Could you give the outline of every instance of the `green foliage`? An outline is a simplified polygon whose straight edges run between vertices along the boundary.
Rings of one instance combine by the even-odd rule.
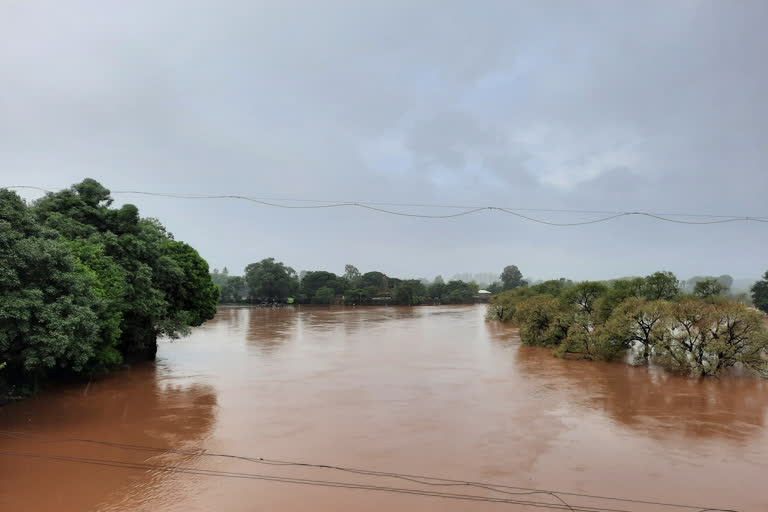
[[[697,296],[703,299],[707,299],[721,295],[726,290],[725,286],[715,279],[705,279],[695,283],[693,293]]]
[[[490,320],[498,320],[502,322],[512,322],[514,318],[516,307],[519,303],[528,298],[538,295],[553,295],[546,292],[547,287],[541,287],[541,285],[537,285],[529,288],[524,287],[505,291],[492,295],[489,300],[488,310],[486,317]]]
[[[762,279],[754,284],[751,290],[752,294],[752,300],[755,307],[767,314],[768,314],[768,271],[766,271]]]
[[[165,290],[165,300],[169,303],[168,314],[174,317],[183,318],[186,324],[190,326],[198,326],[215,315],[216,311],[216,304],[219,298],[219,290],[210,278],[208,264],[198,253],[195,249],[185,243],[173,240],[165,240],[163,246],[163,258],[169,257],[175,268],[169,271],[176,279],[167,282],[168,286]]]
[[[523,286],[527,286],[527,282],[523,280],[522,274],[516,265],[509,265],[504,268],[500,277],[502,284],[504,290],[514,289]]]
[[[549,295],[538,295],[524,300],[518,303],[514,315],[514,321],[519,327],[521,341],[528,345],[544,346],[553,347],[559,345],[567,337],[569,327],[572,323],[572,319],[568,312],[564,311],[561,302],[556,298]]]
[[[240,276],[229,276],[221,289],[220,303],[237,303],[242,301],[248,294],[246,283],[244,278]]]
[[[376,287],[377,292],[380,291],[389,291],[389,284],[387,276],[384,273],[376,271],[372,271],[366,273],[361,276],[361,282],[364,287]]]
[[[348,305],[357,305],[362,304],[369,298],[366,290],[359,288],[353,288],[345,291],[344,296],[344,303]]]
[[[427,290],[427,295],[434,300],[438,300],[445,294],[445,290],[446,286],[444,281],[442,277],[438,275],[434,280]]]
[[[354,287],[358,287],[362,285],[362,276],[359,270],[355,266],[350,264],[345,264],[345,272],[343,277],[348,281],[349,285]]]
[[[573,324],[568,330],[567,336],[561,345],[555,350],[554,355],[561,358],[567,354],[575,354],[585,359],[608,361],[612,360],[628,347],[626,342],[619,338],[614,337],[602,326],[597,326],[593,328],[586,328],[580,324]]]
[[[607,292],[608,288],[600,282],[588,281],[578,283],[564,291],[561,298],[564,304],[568,304],[576,306],[578,311],[591,316],[595,311],[596,304],[597,300]]]
[[[597,319],[605,323],[616,307],[625,301],[632,298],[640,298],[644,297],[645,289],[645,278],[631,278],[633,279],[618,280],[614,281],[610,287],[604,292],[600,299],[596,304]]]
[[[8,190],[0,191],[0,359],[7,362],[0,386],[7,393],[23,394],[44,379],[68,374],[107,371],[127,359],[154,356],[158,335],[177,336],[213,316],[219,291],[211,280],[206,262],[188,245],[173,240],[158,221],[140,218],[136,206],[124,204],[120,209],[111,208],[112,200],[107,189],[93,179],[87,179],[68,189],[48,194],[30,206]]]
[[[492,282],[486,289],[492,293],[492,294],[496,294],[501,292],[505,290],[503,290],[503,285],[499,282]]]
[[[472,303],[474,300],[474,293],[471,286],[466,282],[458,280],[453,280],[446,283],[443,293],[441,297],[441,301],[448,304]]]
[[[100,330],[96,310],[102,301],[92,287],[94,278],[72,253],[70,246],[53,231],[39,227],[31,210],[15,193],[0,189],[0,359],[8,365],[3,374],[0,390],[20,386],[21,392],[34,390],[36,383],[50,372],[66,369],[76,372],[82,372],[96,353],[94,347],[100,343]]]
[[[327,286],[323,286],[317,290],[311,300],[313,304],[331,304],[335,302],[335,293],[333,289]]]
[[[648,363],[657,346],[662,345],[669,333],[667,319],[671,303],[664,301],[649,301],[632,297],[619,304],[614,310],[605,324],[605,330],[611,337],[627,345],[637,348],[639,362]]]
[[[718,376],[725,369],[738,364],[768,376],[768,360],[766,356],[768,349],[768,335],[761,315],[742,304],[734,303],[710,304],[697,300],[686,300],[672,305],[669,320],[669,334],[657,348],[661,365],[670,370],[693,375],[708,376]]]
[[[666,300],[671,301],[677,299],[680,294],[680,284],[677,278],[672,272],[664,271],[659,271],[645,278],[643,293],[644,297],[648,300]]]
[[[260,300],[282,301],[298,290],[298,279],[295,271],[281,262],[277,262],[272,258],[266,258],[257,263],[249,264],[245,269],[245,280],[248,287],[249,299],[254,302]]]
[[[86,240],[72,240],[70,244],[71,250],[83,268],[92,277],[92,290],[99,299],[93,308],[99,319],[100,333],[100,340],[94,348],[95,353],[90,364],[92,371],[105,371],[122,363],[122,356],[118,347],[122,333],[123,311],[126,292],[126,277],[124,269],[114,261],[112,257],[106,255],[103,244],[90,242]]]
[[[338,277],[333,273],[325,271],[310,271],[305,273],[302,278],[300,288],[301,292],[311,300],[319,289],[325,287],[333,289],[335,291],[337,287],[340,288],[339,293],[342,293],[346,287],[337,285]]]
[[[521,342],[531,345],[554,347],[556,356],[577,355],[583,358],[597,360],[612,360],[630,349],[636,356],[636,360],[645,364],[654,361],[671,371],[700,376],[719,376],[727,367],[740,366],[768,377],[768,334],[761,314],[740,303],[732,302],[718,295],[723,289],[721,282],[701,280],[697,284],[700,297],[681,297],[677,279],[670,273],[658,272],[647,277],[615,281],[610,286],[597,282],[585,282],[562,288],[555,287],[553,282],[507,291],[490,297],[488,318],[514,322],[519,327]],[[561,289],[559,298],[541,291]]]
[[[697,283],[704,281],[715,281],[722,286],[722,292],[725,293],[729,291],[734,281],[733,277],[729,275],[723,275],[719,276],[695,276],[689,279],[684,283],[687,291],[695,293],[695,287]]]
[[[211,278],[214,284],[220,289],[224,287],[229,277],[229,271],[225,266],[220,273],[218,269],[214,269],[211,273]]]
[[[426,289],[422,282],[418,280],[413,279],[409,280],[403,280],[394,288],[392,296],[396,304],[407,305],[417,305],[422,303],[426,293]]]

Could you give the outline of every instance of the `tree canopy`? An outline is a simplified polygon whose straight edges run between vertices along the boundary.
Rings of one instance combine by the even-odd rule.
[[[245,269],[245,281],[247,285],[249,298],[253,301],[265,300],[274,301],[281,301],[297,291],[299,282],[295,271],[281,262],[276,262],[274,258],[266,258],[258,262],[247,265]]]
[[[516,265],[509,265],[504,268],[500,276],[502,283],[503,289],[506,290],[514,289],[523,286],[527,286],[527,282],[523,280],[522,274]]]
[[[614,281],[610,284],[599,282],[570,283],[553,281],[530,287],[506,291],[491,298],[487,318],[513,322],[519,327],[521,340],[525,344],[553,347],[555,355],[591,359],[610,360],[628,352],[637,362],[646,364],[653,360],[668,370],[698,376],[719,376],[726,369],[737,365],[768,376],[768,334],[761,314],[743,304],[730,301],[720,295],[726,287],[716,279],[696,281],[695,295],[681,295],[678,279],[671,272],[657,272],[646,277]],[[759,282],[756,288],[759,296],[762,289]]]
[[[12,191],[0,190],[0,346],[0,361],[6,364],[0,375],[0,394],[21,395],[34,390],[37,383],[54,376],[109,370],[129,359],[155,357],[157,336],[177,337],[214,315],[219,293],[210,276],[207,264],[192,247],[173,238],[157,220],[140,218],[137,207],[129,204],[114,209],[109,191],[95,180],[87,179],[67,189],[46,195],[30,206]]]
[[[766,271],[763,277],[763,279],[755,283],[751,289],[753,302],[756,307],[768,315],[768,271]]]

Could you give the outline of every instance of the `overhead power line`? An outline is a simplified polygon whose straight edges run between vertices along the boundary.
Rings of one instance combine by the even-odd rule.
[[[692,225],[705,225],[752,221],[764,223],[768,223],[768,217],[753,216],[719,215],[680,213],[662,213],[638,211],[608,211],[568,209],[518,208],[490,206],[471,206],[401,203],[383,203],[352,201],[334,201],[315,199],[291,199],[261,198],[239,195],[226,194],[222,195],[206,195],[175,193],[168,193],[128,190],[114,190],[111,194],[127,194],[191,200],[218,200],[225,199],[246,201],[269,207],[288,209],[321,209],[355,207],[392,215],[407,217],[433,219],[446,219],[470,215],[483,211],[500,212],[533,222],[551,226],[569,227],[596,224],[627,216],[641,216],[672,223]],[[579,214],[599,214],[607,216],[592,220],[572,222],[554,222],[519,213],[520,212],[541,212]],[[459,209],[464,211],[449,214],[437,215],[407,212],[381,208],[381,206],[394,206],[414,208],[430,208]],[[30,189],[48,193],[53,191],[39,187],[18,185],[5,188]],[[670,217],[708,218],[717,220],[697,221],[676,219]],[[314,203],[316,204],[283,204],[284,202]]]
[[[417,489],[385,487],[354,483],[304,479],[201,469],[157,465],[100,459],[89,459],[32,452],[16,452],[0,450],[0,455],[37,457],[66,461],[142,469],[152,469],[238,478],[247,478],[305,484],[373,490],[449,498],[515,504],[554,509],[584,512],[631,512],[630,510],[577,505],[572,505],[563,500],[565,496],[642,505],[649,505],[703,512],[738,512],[734,510],[662,502],[539,489],[394,472],[387,472],[323,464],[289,461],[201,451],[179,450],[82,438],[67,437],[58,439],[45,439],[29,433],[9,431],[0,431],[0,435],[27,441],[33,441],[43,444],[70,442],[88,443],[122,449],[168,454],[175,454],[204,457],[230,458],[270,466],[291,466],[324,469],[368,476],[399,479],[421,485],[445,487],[472,487],[512,496],[544,494],[559,500],[558,504],[512,499],[507,499],[438,491],[426,491]]]

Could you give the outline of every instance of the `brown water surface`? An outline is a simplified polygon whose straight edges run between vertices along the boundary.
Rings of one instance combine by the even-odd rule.
[[[462,500],[417,494],[424,491],[534,502],[564,508],[558,498],[544,494],[508,494],[461,485],[436,486],[395,478],[191,454],[200,451],[316,463],[578,493],[754,511],[768,511],[768,381],[750,378],[693,381],[645,368],[554,359],[549,351],[521,346],[513,328],[484,322],[482,306],[407,308],[221,308],[216,317],[183,341],[161,343],[156,364],[139,365],[86,385],[67,387],[0,409],[0,430],[17,434],[0,436],[0,511],[296,511],[547,510],[529,505]],[[564,495],[570,505],[629,511],[696,510]],[[338,483],[385,487],[391,491],[338,487]],[[71,438],[114,442],[122,446],[76,441]]]

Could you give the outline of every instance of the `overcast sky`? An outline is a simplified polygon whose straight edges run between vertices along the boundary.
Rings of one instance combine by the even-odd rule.
[[[0,0],[0,186],[24,184],[58,189],[92,176],[111,189],[305,199],[504,206],[514,208],[579,209],[768,216],[768,30],[768,1],[691,2],[332,1],[68,0]],[[182,200],[116,195],[116,201],[135,203],[144,215],[158,217],[177,238],[194,245],[212,266],[239,272],[246,264],[272,255],[299,270],[325,269],[341,273],[345,263],[398,276],[429,277],[466,272],[500,271],[506,264],[517,264],[526,276],[584,279],[642,275],[664,268],[685,277],[697,274],[760,276],[768,267],[768,224],[756,222],[698,226],[663,223],[633,216],[584,227],[549,227],[491,211],[445,220],[397,217],[358,209],[280,210],[237,201]],[[597,215],[533,212],[534,217],[560,222],[591,220]],[[457,210],[426,210],[426,214],[453,213]]]

